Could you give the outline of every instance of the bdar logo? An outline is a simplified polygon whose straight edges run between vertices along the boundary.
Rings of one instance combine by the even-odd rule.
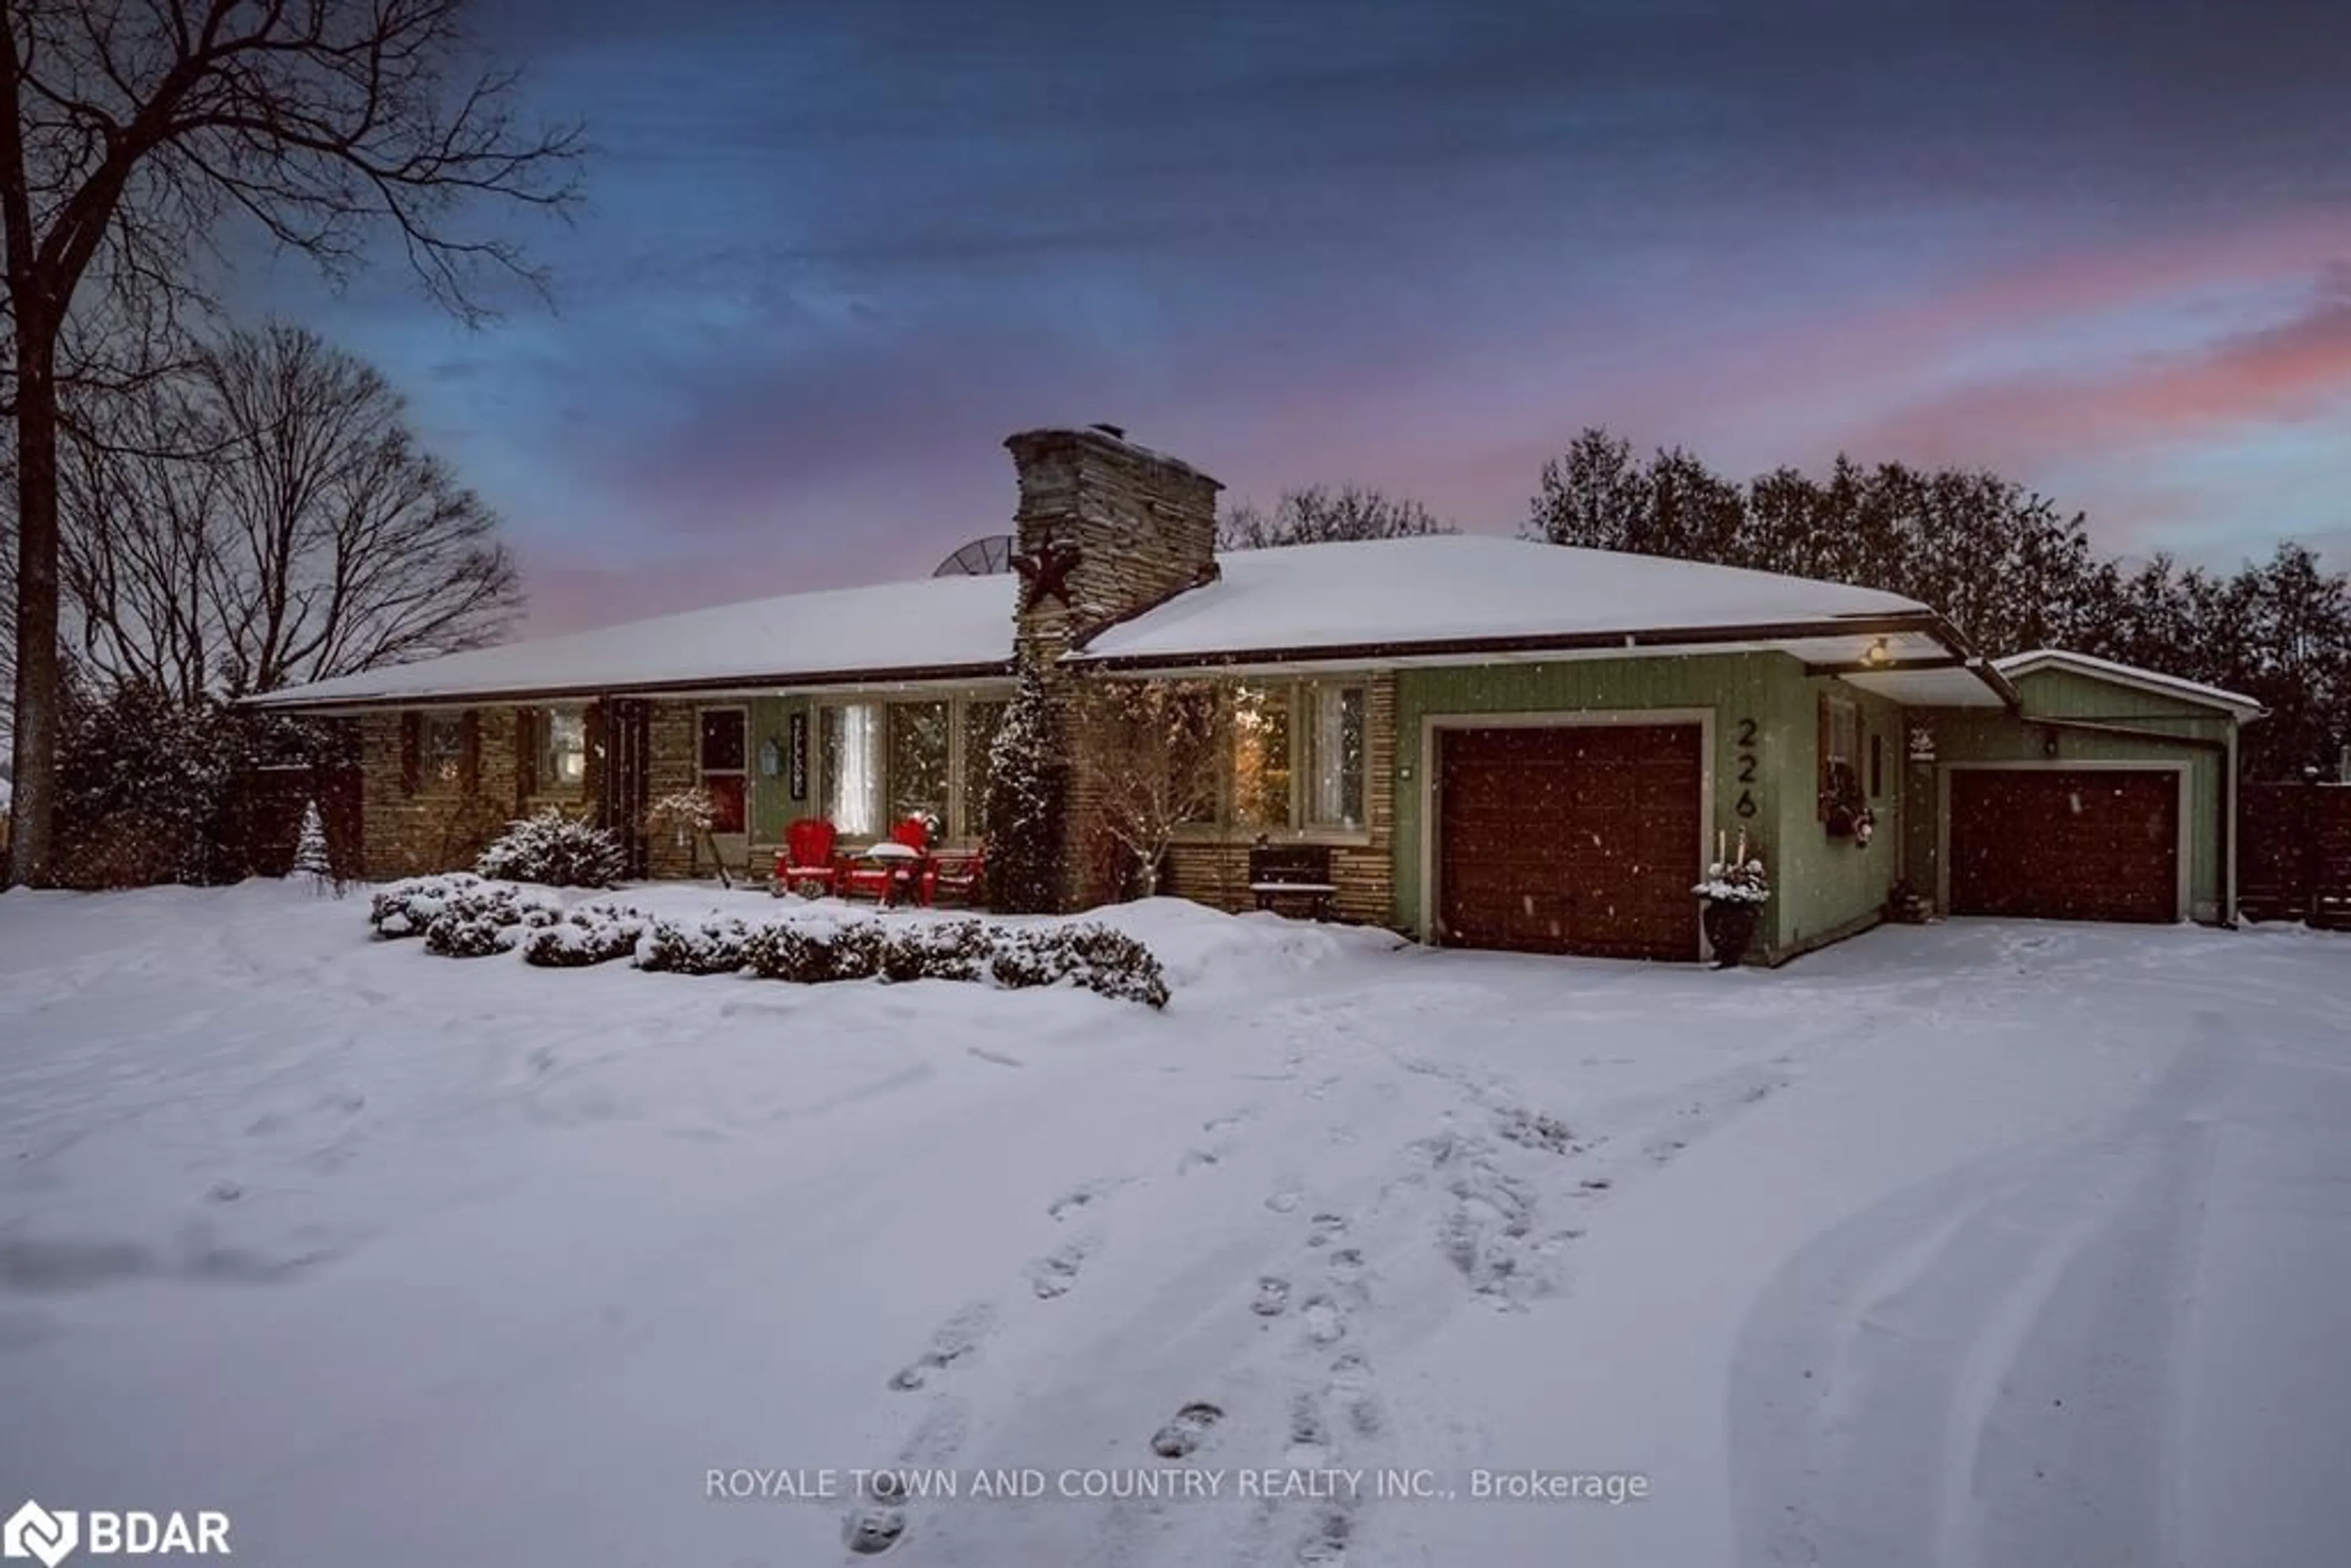
[[[54,1568],[74,1551],[78,1540],[77,1514],[67,1510],[53,1513],[29,1499],[0,1528],[0,1555],[11,1559],[36,1558],[48,1568]]]

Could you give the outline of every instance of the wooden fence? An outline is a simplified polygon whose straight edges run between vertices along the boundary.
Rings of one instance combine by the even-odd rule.
[[[2332,929],[2351,929],[2351,783],[2259,783],[2241,786],[2239,887],[2241,910],[2247,918],[2300,920]]]

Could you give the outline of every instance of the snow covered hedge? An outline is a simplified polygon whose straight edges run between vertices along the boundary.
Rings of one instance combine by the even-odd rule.
[[[1017,988],[1072,984],[1114,998],[1137,1001],[1158,1009],[1170,999],[1163,968],[1155,956],[1138,939],[1103,925],[1080,923],[998,933],[990,973],[998,985]]]
[[[422,936],[428,925],[457,896],[481,885],[483,880],[473,873],[462,872],[410,878],[394,882],[379,890],[371,900],[370,923],[379,937],[390,939]]]
[[[634,956],[642,938],[653,922],[643,912],[625,906],[589,904],[569,911],[559,923],[531,930],[522,942],[523,960],[537,967],[583,967]]]
[[[437,956],[454,957],[485,956],[517,946],[528,929],[553,926],[562,916],[561,907],[542,895],[500,884],[485,883],[450,896],[424,927],[424,949]]]
[[[1008,927],[978,917],[931,921],[813,915],[754,925],[738,917],[715,915],[696,921],[655,917],[630,906],[598,900],[565,911],[547,894],[457,872],[394,883],[376,893],[370,921],[383,938],[423,935],[426,950],[444,956],[480,956],[520,947],[525,962],[544,967],[582,967],[628,957],[641,969],[704,976],[748,972],[758,977],[808,984],[873,979],[891,982],[933,979],[1019,988],[1065,985],[1163,1009],[1171,996],[1162,964],[1144,942],[1092,921]]]
[[[735,917],[713,917],[692,923],[661,919],[653,921],[637,953],[636,967],[650,970],[701,975],[731,974],[744,967],[746,945],[751,932],[744,921]]]
[[[483,877],[566,887],[607,888],[614,884],[624,870],[624,851],[617,836],[604,829],[569,816],[553,806],[531,817],[509,822],[507,830],[483,852],[475,871]]]

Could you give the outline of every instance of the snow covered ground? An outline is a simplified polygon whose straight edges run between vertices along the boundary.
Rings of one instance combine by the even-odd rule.
[[[2351,1379],[2351,939],[2309,934],[1963,923],[1880,931],[1769,975],[1397,949],[1381,936],[1152,903],[1115,915],[1165,957],[1176,995],[1165,1013],[1087,994],[866,983],[820,987],[443,959],[365,936],[363,906],[253,883],[235,889],[0,899],[0,1507],[228,1510],[239,1561],[298,1565],[841,1563],[860,1521],[904,1564],[2134,1564],[2339,1563],[2351,1529],[2340,1438]],[[1596,1476],[1623,1500],[1477,1498],[1490,1471]],[[850,1471],[903,1466],[915,1491],[890,1508],[853,1496]],[[987,1478],[1040,1497],[970,1496]],[[664,888],[669,908],[726,895]]]

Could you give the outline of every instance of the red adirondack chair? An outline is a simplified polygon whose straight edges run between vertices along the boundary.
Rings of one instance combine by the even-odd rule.
[[[984,845],[967,854],[946,854],[935,857],[926,867],[923,887],[923,902],[934,905],[942,901],[970,905],[977,903],[983,881],[986,851]]]
[[[839,892],[841,871],[835,853],[837,831],[831,822],[821,819],[805,818],[793,821],[786,827],[785,845],[777,854],[771,892],[779,896],[787,891],[819,890],[829,894]]]
[[[869,896],[887,904],[902,883],[916,895],[923,892],[929,830],[920,817],[910,817],[892,827],[888,841],[915,852],[902,864],[881,862],[852,863],[844,869],[840,882],[842,896]]]

